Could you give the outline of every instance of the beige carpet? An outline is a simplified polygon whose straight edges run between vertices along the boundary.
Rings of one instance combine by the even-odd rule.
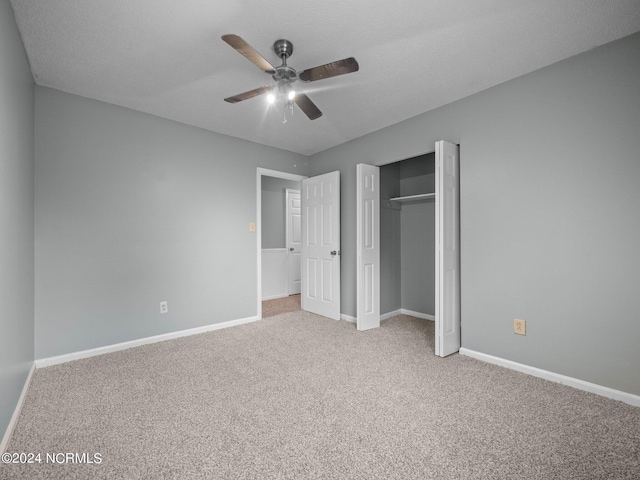
[[[141,347],[37,370],[8,451],[46,454],[68,452],[100,454],[101,464],[56,464],[0,465],[0,479],[516,479],[637,479],[640,472],[640,409],[618,402],[457,355],[443,359],[433,356],[433,323],[405,316],[390,318],[377,330],[357,333],[355,326],[300,311],[280,315],[255,323]]]
[[[292,295],[276,299],[264,301],[262,303],[262,319],[285,313],[296,311],[301,309],[301,298],[300,293],[296,295]]]

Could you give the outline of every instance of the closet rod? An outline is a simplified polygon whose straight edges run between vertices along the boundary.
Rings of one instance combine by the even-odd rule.
[[[405,196],[396,197],[390,198],[390,201],[398,202],[399,203],[403,203],[433,199],[435,198],[435,193],[424,193],[426,194],[421,194]]]

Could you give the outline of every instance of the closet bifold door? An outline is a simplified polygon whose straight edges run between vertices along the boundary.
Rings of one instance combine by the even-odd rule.
[[[459,228],[459,146],[440,140],[436,145],[435,173],[436,179],[436,236],[435,247],[436,261],[435,350],[436,355],[443,357],[459,351],[461,344],[460,317],[460,256],[459,247],[460,243]]]
[[[357,322],[357,330],[366,330],[380,327],[380,322],[380,178],[379,167],[358,163],[357,168]]]

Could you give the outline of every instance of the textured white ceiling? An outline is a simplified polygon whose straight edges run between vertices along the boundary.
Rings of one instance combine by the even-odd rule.
[[[11,0],[37,84],[130,108],[232,136],[308,155],[316,153],[640,30],[640,0],[370,0],[242,0]],[[228,32],[240,35],[274,65],[280,64],[271,47],[274,41],[284,37],[294,44],[294,53],[287,63],[299,71],[353,55],[360,64],[360,72],[306,84],[299,84],[325,115],[311,122],[299,109],[286,124],[282,124],[282,108],[268,107],[261,96],[234,105],[223,102],[223,98],[274,82],[219,38]]]

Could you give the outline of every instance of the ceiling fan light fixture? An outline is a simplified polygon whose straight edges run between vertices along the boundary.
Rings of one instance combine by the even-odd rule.
[[[284,39],[277,40],[273,46],[273,50],[283,63],[279,66],[275,67],[270,63],[237,34],[222,35],[221,39],[266,73],[271,75],[276,84],[270,87],[266,86],[223,99],[230,103],[235,103],[267,93],[267,103],[272,104],[283,99],[286,124],[286,111],[294,112],[294,102],[310,120],[314,120],[322,116],[322,113],[304,92],[296,92],[292,86],[293,83],[299,80],[306,83],[359,71],[359,66],[355,58],[351,57],[308,69],[299,73],[287,64],[287,60],[293,52],[293,47],[292,43]]]

